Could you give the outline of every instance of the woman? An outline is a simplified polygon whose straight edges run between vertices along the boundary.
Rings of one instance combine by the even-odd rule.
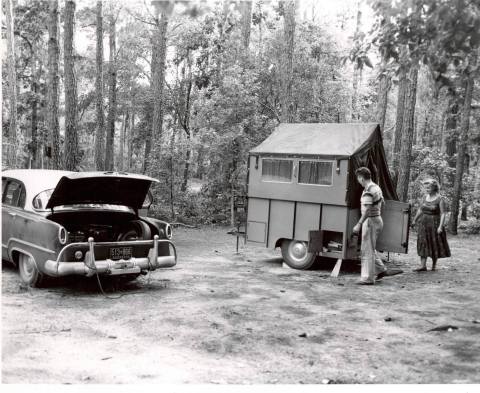
[[[429,256],[432,260],[432,271],[436,270],[436,265],[438,258],[451,257],[449,246],[447,242],[446,233],[444,227],[446,212],[445,203],[439,192],[439,185],[437,181],[433,179],[424,181],[426,188],[426,194],[420,206],[414,219],[414,224],[418,224],[417,252],[421,259],[421,266],[413,270],[418,272],[423,271],[427,271],[426,261]]]

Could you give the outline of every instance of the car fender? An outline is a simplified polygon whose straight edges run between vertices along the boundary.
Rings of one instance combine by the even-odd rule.
[[[27,212],[23,212],[17,215],[16,230],[8,240],[7,244],[8,254],[11,260],[16,264],[15,252],[21,252],[32,257],[34,259],[39,271],[44,272],[43,267],[47,259],[56,259],[59,252],[63,247],[59,239],[59,232],[63,227],[59,224],[49,220],[42,216],[34,213]]]
[[[164,221],[150,217],[141,217],[140,219],[148,224],[153,229],[152,234],[158,234],[161,239],[167,239],[166,232],[166,228],[171,225],[170,224]]]

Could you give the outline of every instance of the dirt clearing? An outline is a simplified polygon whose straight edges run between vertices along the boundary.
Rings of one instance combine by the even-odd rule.
[[[314,270],[300,271],[283,268],[279,252],[248,244],[235,255],[235,237],[226,234],[227,228],[206,228],[200,230],[180,229],[175,232],[174,240],[180,256],[176,268],[160,270],[117,288],[106,287],[111,296],[124,295],[118,299],[107,299],[99,292],[95,281],[82,279],[61,281],[45,289],[27,288],[20,284],[18,272],[7,263],[2,264],[2,383],[316,383],[480,383],[480,312],[479,291],[480,237],[459,237],[449,239],[453,257],[438,262],[438,271],[417,273],[411,271],[416,266],[415,239],[411,239],[410,256],[394,255],[388,266],[404,269],[404,274],[385,278],[376,286],[358,286],[359,266],[343,267],[338,279],[330,279],[331,261],[318,261]],[[453,326],[439,331],[428,331],[445,325]]]

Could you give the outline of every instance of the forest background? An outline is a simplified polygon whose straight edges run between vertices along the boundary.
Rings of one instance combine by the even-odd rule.
[[[387,157],[400,199],[418,206],[422,193],[421,180],[431,176],[439,181],[450,208],[448,230],[456,235],[457,230],[480,234],[480,87],[478,83],[480,39],[480,0],[344,0],[334,1],[292,0],[218,1],[2,0],[2,168],[43,168],[77,170],[111,170],[147,174],[160,180],[154,188],[153,214],[159,218],[190,224],[225,222],[234,225],[238,218],[234,207],[245,195],[248,151],[265,139],[280,122],[377,122],[381,125]]]

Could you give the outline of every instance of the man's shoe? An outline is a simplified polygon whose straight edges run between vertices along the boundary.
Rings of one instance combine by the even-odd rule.
[[[381,280],[383,277],[388,276],[388,273],[386,269],[385,271],[381,272],[378,274],[377,275],[375,279],[377,280]]]
[[[379,280],[387,276],[392,276],[403,273],[403,270],[399,269],[389,269],[391,270],[386,270],[382,272],[381,272],[376,276],[376,280]]]
[[[374,282],[363,281],[359,281],[355,284],[360,285],[374,285]]]

